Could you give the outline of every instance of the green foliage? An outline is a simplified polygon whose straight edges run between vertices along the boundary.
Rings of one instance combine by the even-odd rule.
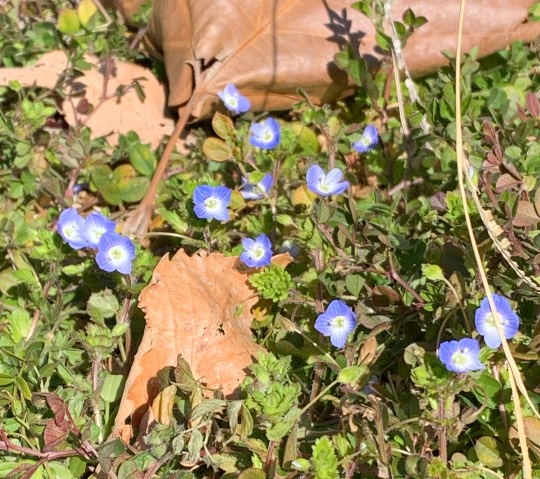
[[[83,214],[99,210],[121,224],[127,209],[136,206],[146,192],[162,149],[155,151],[133,132],[123,135],[112,152],[104,139],[92,139],[88,128],[67,128],[61,121],[60,89],[24,88],[16,82],[0,87],[0,438],[0,477],[79,478],[100,470],[111,477],[286,477],[298,473],[317,478],[354,477],[482,478],[520,476],[522,462],[512,425],[516,416],[507,369],[501,351],[482,347],[483,371],[460,375],[448,371],[436,356],[439,343],[474,335],[474,311],[484,295],[473,256],[456,175],[454,58],[448,67],[414,81],[418,100],[408,84],[392,85],[386,64],[379,73],[368,69],[352,47],[344,47],[334,60],[360,89],[354,98],[318,107],[307,98],[279,117],[283,140],[274,151],[253,150],[248,140],[253,113],[234,118],[217,112],[209,123],[191,131],[196,143],[186,155],[174,153],[169,176],[159,189],[151,232],[138,242],[131,278],[105,273],[97,267],[92,250],[72,250],[55,232],[59,212],[74,204]],[[493,288],[516,303],[522,326],[510,345],[534,404],[539,405],[538,316],[540,225],[539,69],[538,44],[517,44],[481,60],[474,49],[462,60],[462,96],[465,150],[471,183],[479,190],[481,210],[469,195],[472,225]],[[172,399],[158,422],[129,448],[118,439],[107,439],[112,429],[129,367],[145,325],[136,302],[162,255],[184,248],[191,255],[202,249],[236,257],[242,250],[241,237],[270,236],[274,253],[289,251],[295,260],[285,268],[274,264],[249,274],[249,282],[261,300],[254,309],[253,338],[269,352],[258,357],[234,400],[204,388],[204,378],[195,377],[184,358],[157,374],[158,391]],[[130,44],[137,38],[111,10],[109,23],[93,2],[52,1],[7,3],[0,18],[0,61],[4,67],[28,66],[45,51],[64,49],[70,60],[65,78],[75,79],[86,67],[84,53],[141,62],[142,54]],[[341,351],[320,340],[313,323],[333,298],[349,303],[358,317],[355,332]],[[426,19],[407,9],[391,35],[385,23],[383,2],[360,1],[353,6],[373,20],[379,46],[388,53],[424,23]],[[202,222],[193,211],[192,193],[198,184],[227,185],[233,190],[229,222]],[[352,186],[345,194],[321,199],[306,187],[306,171],[315,162],[326,170],[337,166]],[[367,124],[376,124],[382,137],[378,148],[358,156],[351,148]],[[523,403],[534,474],[539,475],[538,424],[529,405]],[[242,177],[255,184],[268,173],[275,175],[272,191],[256,200],[242,198]],[[45,460],[17,452],[17,446],[53,454]],[[135,21],[146,23],[152,2],[146,2]],[[530,17],[539,17],[536,5]]]
[[[270,265],[270,266],[261,271],[250,276],[249,280],[250,284],[256,288],[263,298],[277,302],[285,300],[288,296],[291,289],[294,285],[290,275],[284,268],[278,265]]]
[[[335,479],[339,477],[338,468],[338,462],[334,447],[331,441],[327,436],[323,436],[315,441],[315,444],[312,449],[313,456],[312,457],[312,463],[316,479]]]

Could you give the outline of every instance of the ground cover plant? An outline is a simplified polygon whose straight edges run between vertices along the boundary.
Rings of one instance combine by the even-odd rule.
[[[128,29],[116,13],[91,0],[4,3],[0,8],[0,60],[5,68],[29,67],[44,53],[62,50],[68,59],[64,73],[48,86],[9,79],[0,88],[0,478],[133,478],[272,477],[447,478],[540,477],[540,382],[538,302],[540,287],[540,141],[540,43],[518,44],[479,60],[475,48],[427,77],[395,83],[393,71],[400,59],[400,45],[424,20],[410,10],[395,28],[394,39],[379,30],[378,43],[388,60],[375,72],[346,47],[335,62],[358,84],[358,93],[349,99],[316,107],[307,96],[289,111],[255,114],[243,92],[232,83],[217,93],[222,103],[209,122],[193,126],[190,147],[174,153],[156,198],[154,217],[148,233],[133,237],[123,232],[123,221],[144,196],[164,147],[132,131],[120,134],[114,147],[80,122],[67,124],[60,107],[67,98],[82,117],[99,115],[100,104],[89,104],[66,88],[93,68],[85,54],[101,58],[104,71],[113,71],[117,60],[147,66],[163,80],[163,66],[136,49],[144,31]],[[145,82],[137,76],[115,89],[112,100],[133,91],[145,99]],[[355,2],[354,7],[367,14],[379,29],[385,9],[371,8],[372,2]],[[225,370],[232,375],[219,388],[212,384]],[[172,362],[162,365],[157,357],[172,353]],[[138,21],[144,26],[149,10],[144,8]],[[538,5],[529,12],[532,19],[540,17]]]

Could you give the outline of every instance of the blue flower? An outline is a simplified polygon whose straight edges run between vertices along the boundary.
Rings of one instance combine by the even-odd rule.
[[[322,196],[328,196],[343,193],[349,186],[349,181],[341,181],[343,175],[341,170],[337,168],[332,169],[328,174],[325,174],[321,167],[314,163],[308,170],[306,175],[307,185],[310,190]]]
[[[116,223],[97,212],[93,212],[86,217],[84,229],[81,236],[86,240],[88,246],[92,248],[97,248],[102,235],[107,232],[114,232],[116,228]]]
[[[465,338],[458,341],[454,340],[441,343],[439,349],[439,359],[445,366],[447,370],[458,373],[464,373],[472,371],[484,369],[484,365],[479,361],[480,345],[477,340],[469,338]]]
[[[206,185],[200,185],[194,191],[193,196],[194,204],[195,202],[194,211],[198,218],[211,220],[213,218],[222,221],[229,221],[229,212],[227,209],[231,199],[232,190],[224,186],[213,187]]]
[[[318,316],[315,323],[315,329],[325,336],[330,336],[331,342],[333,346],[340,348],[344,346],[348,335],[352,332],[356,325],[356,317],[352,310],[342,300],[333,300],[329,305],[324,313]]]
[[[251,106],[250,101],[244,96],[242,96],[234,84],[229,84],[225,86],[224,90],[217,93],[220,99],[221,99],[228,110],[236,114],[247,112]]]
[[[353,147],[357,152],[361,153],[365,153],[370,151],[376,147],[378,143],[379,136],[376,127],[372,125],[368,125],[365,129],[360,140],[354,143]]]
[[[244,252],[240,256],[240,260],[248,266],[251,267],[260,267],[268,265],[271,263],[272,251],[272,246],[270,240],[265,234],[260,234],[255,240],[248,238],[242,239],[242,244],[244,248]]]
[[[241,187],[241,193],[244,198],[249,200],[250,199],[257,200],[269,195],[269,193],[273,185],[273,176],[270,174],[266,174],[259,183],[255,185],[247,181],[247,179],[243,179],[243,183]]]
[[[98,245],[98,251],[96,257],[96,261],[100,269],[109,272],[116,270],[121,273],[130,275],[132,267],[132,262],[135,256],[135,247],[133,243],[129,238],[113,232],[105,232],[100,238]]]
[[[279,144],[281,136],[280,126],[277,120],[271,117],[269,117],[258,123],[251,124],[251,134],[249,138],[249,143],[253,146],[263,149],[271,149],[275,147]]]
[[[489,304],[487,296],[482,301],[475,314],[475,322],[476,328],[480,334],[484,336],[484,340],[487,345],[492,348],[497,348],[501,345],[502,341],[496,328],[494,319]],[[494,304],[496,308],[506,340],[512,338],[518,331],[520,322],[519,318],[512,308],[509,302],[504,296],[497,294],[492,294]]]
[[[85,228],[85,222],[84,218],[80,216],[75,208],[72,207],[65,210],[60,214],[57,225],[58,231],[62,238],[74,249],[80,249],[86,247],[88,244],[86,240],[83,236]]]

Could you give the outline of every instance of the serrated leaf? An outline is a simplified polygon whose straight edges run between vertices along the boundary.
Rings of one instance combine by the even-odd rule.
[[[205,140],[202,146],[202,150],[206,157],[214,161],[218,162],[222,162],[228,160],[232,158],[232,153],[229,147],[226,142],[220,139],[211,137]]]
[[[111,318],[119,311],[120,305],[115,295],[109,289],[105,289],[97,293],[92,293],[87,303],[87,312],[93,320],[100,322],[107,318]]]

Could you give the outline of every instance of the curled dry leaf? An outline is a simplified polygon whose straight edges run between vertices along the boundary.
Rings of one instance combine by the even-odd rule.
[[[106,136],[111,147],[117,145],[119,133],[124,134],[131,130],[135,131],[144,143],[151,143],[153,148],[158,146],[164,135],[170,135],[174,128],[174,121],[165,115],[165,104],[166,100],[164,88],[148,69],[130,63],[113,60],[107,61],[86,55],[85,60],[93,66],[90,70],[83,72],[83,76],[61,81],[69,65],[68,59],[64,51],[58,50],[46,53],[32,66],[13,68],[0,68],[0,85],[6,85],[13,80],[18,80],[25,87],[35,86],[52,89],[60,85],[66,98],[61,107],[68,124],[73,127],[84,125],[90,128],[94,137]],[[142,89],[145,97],[142,101],[138,96],[135,86],[135,80]],[[89,107],[88,113],[79,107],[81,100]]]
[[[238,257],[225,257],[219,254],[189,256],[181,249],[171,260],[167,254],[157,265],[151,282],[140,295],[139,305],[146,315],[146,329],[127,381],[117,416],[113,433],[127,440],[132,434],[132,426],[136,426],[158,393],[157,372],[167,366],[176,366],[179,353],[187,361],[195,378],[210,388],[221,388],[226,396],[233,397],[249,366],[262,348],[253,341],[250,328],[253,317],[250,309],[259,299],[246,282],[248,274],[235,268]],[[131,426],[125,423],[131,417]]]
[[[382,60],[382,54],[376,43],[375,30],[371,19],[351,7],[351,0],[329,0],[311,1],[308,8],[305,0],[155,0],[147,37],[154,49],[163,52],[170,86],[169,105],[182,106],[195,97],[189,110],[197,118],[208,117],[218,103],[217,93],[228,83],[234,83],[250,100],[255,111],[286,109],[302,98],[298,91],[301,87],[315,104],[332,101],[352,93],[354,89],[346,74],[334,65],[332,58],[350,42],[373,68]],[[404,12],[409,8],[418,16],[425,16],[428,22],[413,33],[403,51],[406,66],[414,76],[424,74],[448,63],[441,51],[455,51],[459,3],[442,0],[395,0],[392,4],[392,19],[401,21]],[[468,51],[474,46],[479,46],[479,55],[486,55],[502,48],[517,40],[530,41],[540,34],[540,23],[527,22],[528,9],[535,0],[469,0],[467,6],[463,36],[463,50]],[[118,3],[126,15],[131,16],[143,0],[123,0]]]

